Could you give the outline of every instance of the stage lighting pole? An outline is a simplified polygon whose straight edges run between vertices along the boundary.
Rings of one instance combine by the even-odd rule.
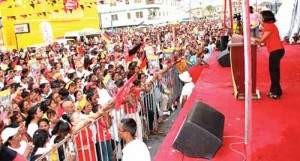
[[[243,18],[244,22],[243,23],[244,43],[244,49],[245,75],[245,135],[244,142],[246,146],[246,155],[247,161],[251,161],[251,157],[252,149],[251,147],[252,143],[252,66],[251,62],[252,62],[251,51],[251,47],[250,26],[250,17],[249,0],[243,0]]]

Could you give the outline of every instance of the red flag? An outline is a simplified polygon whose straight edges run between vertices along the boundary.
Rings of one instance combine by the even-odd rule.
[[[139,67],[140,67],[140,69],[144,71],[147,67],[147,58],[144,54],[144,58],[143,56],[141,63]]]
[[[111,42],[111,38],[107,32],[104,32],[102,35],[101,40],[102,38],[105,42],[109,43],[107,42]]]
[[[128,53],[129,54],[125,53],[125,59],[126,63],[129,63],[131,60],[132,62],[132,60],[135,56],[135,55],[140,49],[143,44],[144,43],[141,43],[135,46],[131,49],[130,49]]]
[[[17,64],[19,60],[17,57],[11,64],[11,67],[14,68]]]
[[[120,107],[124,100],[124,96],[128,95],[130,91],[130,89],[132,85],[132,83],[136,80],[137,76],[135,73],[124,85],[119,91],[116,95],[116,102],[115,107],[118,111],[120,108]]]

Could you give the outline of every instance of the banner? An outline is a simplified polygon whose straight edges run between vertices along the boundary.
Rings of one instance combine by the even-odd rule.
[[[34,76],[39,70],[39,65],[36,59],[32,59],[28,61],[28,66],[32,74],[33,72]]]
[[[65,56],[62,58],[62,62],[64,70],[66,71],[70,69],[70,64],[68,59],[67,56]]]
[[[160,70],[159,56],[158,55],[150,54],[151,55],[147,55],[148,63],[148,69],[150,74],[154,74],[155,72]]]
[[[51,44],[53,41],[53,32],[51,24],[48,22],[41,22],[40,27],[43,37],[43,40],[46,42],[44,43]]]
[[[1,101],[0,110],[0,114],[4,113],[5,112],[10,110],[11,104],[11,90],[9,89],[5,90],[0,92],[0,103]]]
[[[131,87],[134,81],[136,80],[137,76],[135,73],[124,85],[119,91],[116,95],[116,102],[115,107],[118,111],[120,108],[120,107],[124,100],[124,97],[129,94],[130,90]]]

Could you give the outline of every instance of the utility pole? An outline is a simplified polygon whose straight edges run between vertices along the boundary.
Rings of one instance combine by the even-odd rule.
[[[191,5],[191,0],[189,0],[189,19],[191,19],[191,12],[192,14]]]

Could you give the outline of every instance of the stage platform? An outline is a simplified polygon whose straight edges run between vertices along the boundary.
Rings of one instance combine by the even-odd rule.
[[[269,91],[270,81],[268,66],[269,53],[267,51],[266,47],[258,47],[257,54],[257,88],[259,89],[262,99],[252,101],[252,135],[251,150],[247,151],[250,155],[253,161],[300,161],[300,155],[299,151],[300,141],[300,129],[299,127],[300,119],[300,45],[285,45],[285,54],[281,62],[281,85],[284,92],[280,100],[271,100],[265,95]],[[217,153],[212,160],[215,161],[241,161],[245,160],[246,153],[246,147],[243,143],[244,131],[244,118],[245,104],[243,100],[237,100],[233,95],[233,88],[231,76],[231,72],[229,67],[224,68],[219,65],[216,59],[218,52],[215,52],[210,59],[210,66],[203,71],[191,96],[177,117],[168,134],[157,153],[153,159],[155,161],[203,161],[207,159],[193,158],[185,156],[180,152],[171,147],[173,142],[185,118],[189,113],[194,103],[198,100],[203,102],[218,110],[225,115],[224,134],[223,140],[224,144]]]

